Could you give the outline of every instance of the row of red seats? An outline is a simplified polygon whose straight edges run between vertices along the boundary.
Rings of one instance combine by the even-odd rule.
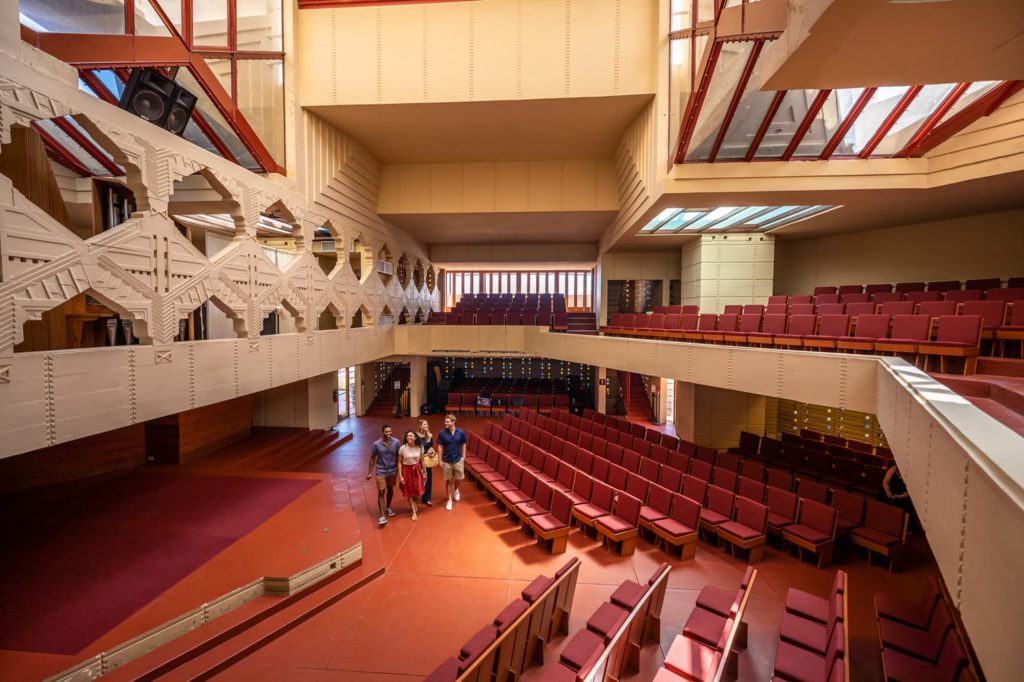
[[[939,356],[943,372],[947,357],[965,358],[964,373],[972,373],[979,352],[984,320],[980,315],[956,315],[933,318],[927,315],[891,315],[885,314],[859,315],[854,326],[849,315],[766,315],[762,318],[747,316],[702,314],[694,330],[684,330],[681,321],[676,329],[672,320],[666,320],[662,327],[627,328],[610,326],[602,329],[605,334],[664,339],[790,349],[831,350],[854,352],[904,354],[922,358],[925,370],[930,356]]]
[[[782,437],[783,441],[793,438],[799,437],[802,444],[809,445],[816,443],[823,443],[828,447],[840,448],[850,451],[847,458],[854,459],[858,453],[873,454],[884,460],[889,461],[893,459],[892,451],[887,447],[880,445],[875,445],[862,441],[833,434],[819,432],[805,428],[801,428],[798,437],[794,434],[784,433]]]
[[[837,571],[829,597],[825,598],[791,589],[787,592],[785,606],[773,668],[773,680],[786,680],[792,682],[841,682],[849,679],[849,635],[848,580],[845,572]]]
[[[884,593],[877,593],[874,598],[885,679],[897,682],[918,682],[925,680],[940,682],[975,682],[977,678],[966,644],[953,616],[953,610],[935,576],[929,576],[923,594],[917,603],[908,602],[905,598]]]
[[[705,506],[697,510],[701,528],[736,548],[751,550],[751,561],[757,561],[766,530],[817,556],[820,565],[828,565],[837,536],[867,550],[869,563],[874,552],[888,558],[891,571],[896,568],[905,543],[909,516],[902,510],[856,493],[878,494],[885,469],[875,466],[870,486],[853,477],[853,483],[830,474],[814,481],[813,449],[803,454],[804,439],[778,441],[741,431],[740,449],[717,454],[712,462],[670,453],[669,464],[658,467],[648,459],[641,459],[639,473],[652,483],[645,498],[641,487],[628,488],[633,482],[626,476],[627,491],[647,502],[641,511],[641,528],[647,528],[669,546],[680,547],[681,542],[674,542],[682,532],[669,536],[655,522],[662,517],[694,530],[698,527],[680,518],[693,510],[671,496],[677,493]],[[838,456],[834,462],[840,474],[851,469],[863,476],[863,469],[851,460]],[[863,458],[880,459],[876,454],[859,453]],[[597,417],[600,413],[586,411],[585,416]],[[745,452],[762,459],[747,459]],[[602,426],[595,423],[591,430],[599,430]],[[693,556],[691,549],[683,558]],[[556,434],[562,422],[555,426]]]
[[[743,619],[758,572],[749,566],[737,592],[706,585],[698,595],[695,607],[688,618],[680,634],[676,636],[665,656],[663,668],[653,677],[656,682],[677,682],[681,680],[710,681],[738,677],[738,650],[747,648],[747,628]]]
[[[677,452],[670,457],[680,470],[598,438],[601,456],[552,435],[564,425],[538,415],[526,414],[535,424],[507,416],[504,429],[492,424],[485,434],[496,439],[499,446],[521,457],[525,467],[568,496],[571,504],[584,506],[572,515],[588,528],[616,543],[623,541],[613,533],[635,534],[635,525],[647,530],[670,551],[677,550],[683,558],[693,558],[698,527],[736,549],[751,550],[751,561],[757,561],[768,530],[817,555],[821,564],[828,564],[838,531],[853,538],[863,536],[868,544],[855,542],[894,559],[905,538],[906,517],[902,510],[837,489],[832,492],[832,508],[826,505],[829,488],[809,479],[796,479],[797,494],[792,494],[793,475],[779,469],[767,470],[768,486],[764,482],[766,467],[752,460],[739,462],[742,473],[761,476],[755,479]],[[524,474],[526,497],[516,503],[536,495],[540,485]],[[740,461],[733,453],[721,453],[721,461]]]
[[[658,642],[660,638],[660,619],[668,582],[669,566],[662,562],[644,586],[632,580],[626,580],[612,593],[608,601],[601,604],[588,619],[585,626],[568,639],[560,654],[558,663],[545,669],[539,679],[545,682],[575,682],[579,680],[621,680],[628,667],[636,668],[640,660],[639,652],[645,641]]]
[[[922,291],[865,293],[820,293],[812,295],[774,295],[769,297],[768,304],[780,306],[837,304],[872,303],[878,304],[896,302],[911,302],[915,303],[943,301],[952,302],[961,302],[983,300],[1001,300],[1007,302],[1024,299],[1024,287],[1012,287],[1014,288],[972,289],[941,291],[936,290]]]
[[[490,393],[485,396],[474,390],[461,390],[449,392],[445,408],[446,412],[460,415],[468,413],[475,414],[486,412],[491,414],[504,412],[508,410],[529,409],[538,410],[543,413],[547,413],[556,408],[568,408],[568,395],[564,393],[551,394],[547,393],[536,394],[514,393]],[[487,397],[487,401],[481,401],[480,397]]]
[[[457,679],[518,679],[535,658],[538,648],[543,647],[553,636],[563,633],[573,601],[580,561],[573,557],[551,577],[543,575],[537,577],[487,625],[483,627],[462,646],[458,657],[450,657],[443,662],[426,678],[426,682],[453,682]]]
[[[859,284],[835,286],[819,286],[814,288],[813,293],[818,294],[836,293],[840,294],[864,292],[869,294],[895,291],[901,293],[926,290],[943,292],[963,289],[970,290],[985,290],[1002,288],[1003,283],[1001,278],[992,278],[970,279],[962,284],[959,280],[951,280],[927,282],[902,282],[894,285],[885,283],[863,285]],[[1006,288],[1024,288],[1024,277],[1010,277],[1005,284]]]
[[[437,325],[497,325],[520,326],[545,326],[557,329],[567,328],[568,317],[566,312],[542,313],[535,311],[518,311],[510,310],[450,312],[446,313],[432,312],[426,324]]]

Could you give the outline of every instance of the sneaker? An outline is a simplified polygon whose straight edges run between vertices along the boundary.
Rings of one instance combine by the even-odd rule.
[[[445,508],[446,511],[452,511],[453,507],[452,500],[449,498],[446,503]]]
[[[461,497],[460,493],[458,489],[457,488],[454,492],[454,499],[456,502],[460,501]]]
[[[383,526],[387,524],[387,518],[384,516],[380,516],[378,520],[378,522],[379,526]]]
[[[388,517],[393,517],[396,515],[394,511],[390,508],[386,508],[386,513]]]
[[[432,501],[429,501],[429,500],[425,502],[426,506],[432,506]]]

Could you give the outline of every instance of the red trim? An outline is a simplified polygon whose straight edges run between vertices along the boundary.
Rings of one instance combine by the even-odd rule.
[[[109,159],[106,153],[101,150],[90,140],[86,136],[82,135],[80,131],[63,117],[58,117],[50,120],[59,128],[80,146],[87,153],[91,156],[113,176],[117,177],[125,174],[124,171]]]
[[[953,116],[933,129],[929,134],[925,136],[911,149],[909,144],[899,153],[909,157],[922,156],[953,136],[975,121],[994,112],[1007,99],[1024,88],[1024,81],[1008,81],[995,87],[991,91],[970,104]]]
[[[69,168],[83,177],[91,177],[93,173],[72,156],[69,152],[47,133],[38,126],[33,124],[32,127],[35,130],[42,140],[49,156],[59,163]]]
[[[751,162],[754,158],[758,148],[769,128],[772,121],[788,92],[786,89],[781,91],[777,91],[760,126],[757,131],[752,141],[744,161]]]
[[[182,37],[184,44],[191,49],[193,45],[193,21],[192,23],[193,7],[192,0],[182,0]]]
[[[790,142],[790,143],[780,159],[786,161],[790,160],[820,111],[828,97],[832,91],[831,89],[822,89],[812,102],[805,116]]]
[[[231,51],[237,51],[237,0],[227,0],[227,40],[228,46]]]
[[[134,9],[135,5],[135,0],[124,0],[124,17],[125,33],[128,35],[135,35],[135,13]],[[146,2],[148,0],[139,0],[142,2]]]
[[[858,117],[863,111],[871,98],[878,88],[870,87],[864,90],[845,118],[833,134],[833,136],[819,156],[819,159],[824,160],[829,159]]]
[[[759,40],[755,44],[737,84],[728,108],[724,116],[707,161],[713,163],[720,149],[741,100],[746,87],[765,41]]]
[[[703,66],[700,76],[699,86],[691,94],[688,100],[686,109],[681,120],[681,127],[680,134],[676,149],[675,158],[675,163],[682,163],[695,127],[696,122],[703,104],[722,45],[709,37],[708,57]]]
[[[171,34],[179,39],[183,39],[177,28],[175,27],[173,22],[164,11],[159,1],[149,0],[150,5],[158,15],[162,22]]]
[[[896,122],[902,115],[916,97],[923,87],[922,85],[913,86],[907,91],[899,102],[886,118],[865,147],[857,156],[862,159],[868,158]]]
[[[119,100],[115,98],[96,76],[93,72],[87,69],[79,69],[79,76],[96,94],[99,98],[106,102],[115,106],[119,106]]]

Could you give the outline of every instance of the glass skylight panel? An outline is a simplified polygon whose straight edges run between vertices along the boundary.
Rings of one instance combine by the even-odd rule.
[[[835,132],[846,118],[864,90],[863,88],[846,88],[834,90],[830,93],[795,152],[796,157],[817,157],[822,153]]]
[[[981,81],[970,84],[967,89],[939,122],[939,126],[981,97],[985,95],[1002,81]]]
[[[844,149],[849,149],[850,154],[857,155],[864,149],[886,119],[897,106],[908,90],[910,86],[878,87],[862,112],[844,138],[843,144],[836,150],[835,154],[842,154]]]
[[[759,159],[774,159],[781,158],[791,141],[793,136],[806,114],[811,103],[818,94],[819,90],[791,90],[786,93],[780,106],[767,129],[765,136],[758,148],[755,157]]]
[[[719,56],[715,64],[714,72],[703,101],[698,119],[693,131],[686,157],[686,161],[698,161],[707,160],[727,110],[755,43],[747,42],[744,43],[721,43]]]
[[[34,123],[65,151],[79,163],[94,175],[103,176],[111,175],[93,156],[84,149],[51,120],[39,120]]]
[[[811,206],[766,206],[720,207],[712,209],[667,209],[661,213],[673,212],[672,218],[657,224],[653,221],[642,229],[641,233],[657,235],[671,235],[712,231],[721,231],[744,232],[769,230],[831,210],[837,206],[821,205]]]
[[[96,141],[91,135],[70,116],[67,116],[63,119],[72,126],[89,142],[94,146],[97,151],[105,156],[108,161],[115,165],[119,166],[111,155],[99,144]]]
[[[890,156],[898,152],[921,127],[923,123],[944,101],[954,88],[956,84],[937,84],[924,86],[872,153],[873,156]]]
[[[641,232],[652,231],[657,229],[660,225],[674,216],[681,209],[673,208],[669,208],[663,210],[646,225],[642,228]]]

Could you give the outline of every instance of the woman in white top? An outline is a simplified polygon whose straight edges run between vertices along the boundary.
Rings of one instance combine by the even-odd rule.
[[[405,433],[404,441],[398,452],[399,465],[398,470],[400,491],[409,499],[412,519],[417,520],[417,507],[415,498],[424,494],[423,449],[415,432],[410,430]]]

